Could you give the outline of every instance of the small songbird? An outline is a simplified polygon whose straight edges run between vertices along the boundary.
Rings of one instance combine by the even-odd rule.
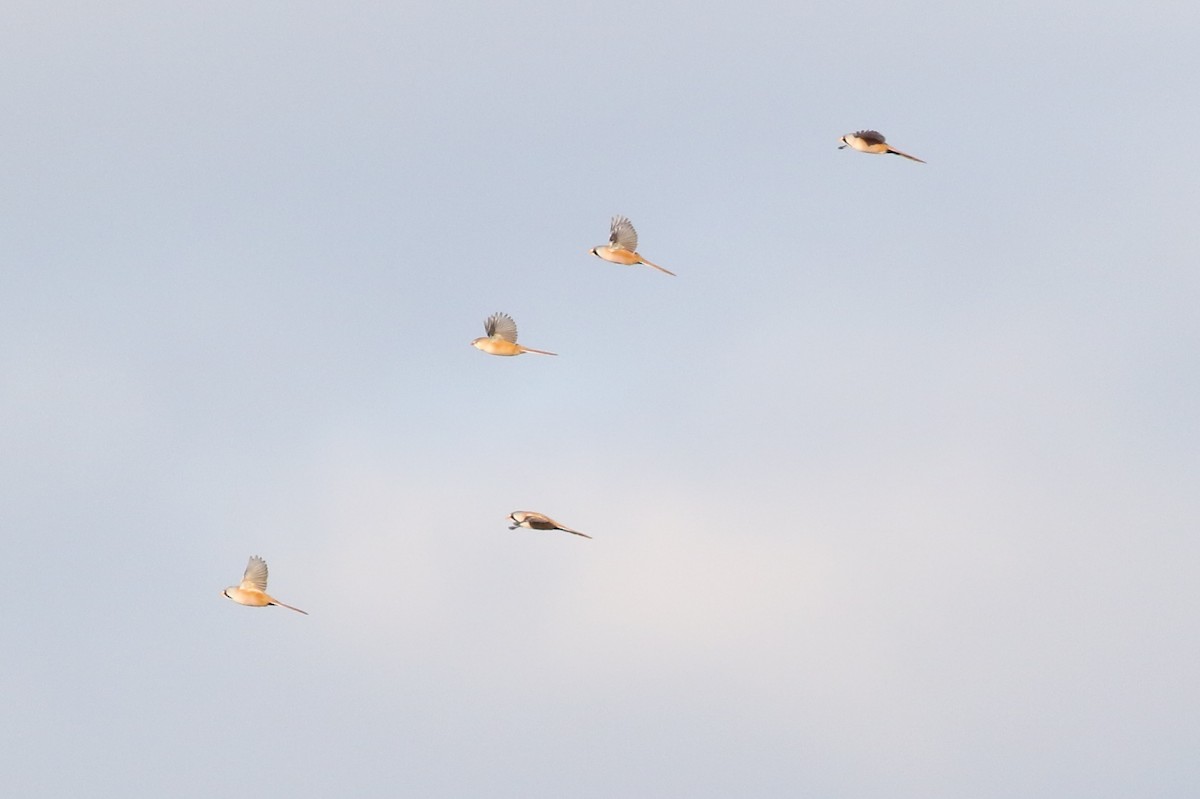
[[[513,531],[519,527],[537,530],[560,530],[580,536],[591,539],[590,535],[565,527],[544,514],[530,511],[514,511],[507,518],[514,523],[508,528]]]
[[[841,137],[842,144],[837,149],[843,149],[848,146],[861,152],[880,154],[888,153],[895,154],[920,163],[927,162],[908,154],[894,149],[888,145],[883,135],[876,131],[870,130],[863,130]]]
[[[278,605],[306,615],[307,612],[278,601],[266,593],[268,577],[268,568],[266,562],[258,556],[251,556],[241,582],[238,586],[230,586],[223,591],[223,595],[239,604],[255,607],[263,607],[271,605]]]
[[[515,356],[526,352],[530,352],[546,355],[557,355],[556,353],[530,348],[517,344],[517,328],[514,320],[506,314],[498,312],[488,318],[485,323],[486,336],[477,338],[471,342],[473,346],[489,354],[502,356]]]
[[[629,219],[619,215],[612,218],[610,226],[610,243],[592,248],[589,252],[606,261],[618,264],[627,265],[645,264],[674,277],[674,273],[645,259],[637,251],[638,235]]]

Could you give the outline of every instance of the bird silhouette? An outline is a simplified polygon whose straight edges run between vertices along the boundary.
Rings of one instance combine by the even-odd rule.
[[[888,145],[883,134],[872,130],[864,130],[842,136],[840,141],[844,143],[837,148],[842,149],[848,146],[861,152],[876,154],[882,154],[886,153],[895,154],[920,163],[927,163],[921,159],[895,149]]]
[[[591,539],[591,536],[581,532],[564,526],[544,514],[530,511],[515,511],[507,517],[514,524],[508,528],[513,531],[519,527],[537,530],[559,530]]]
[[[675,276],[675,273],[647,260],[637,252],[638,235],[629,219],[619,215],[612,218],[610,226],[609,244],[593,247],[589,252],[606,261],[624,265],[632,265],[643,264],[654,268],[669,275]]]
[[[517,343],[517,329],[515,321],[506,314],[498,312],[488,318],[485,323],[486,336],[477,338],[471,342],[473,346],[488,354],[503,356],[514,356],[529,352],[546,355],[558,355],[555,353],[526,347]]]
[[[223,591],[223,595],[239,604],[254,607],[263,607],[271,605],[278,605],[306,615],[307,612],[281,602],[275,599],[266,593],[268,577],[268,568],[266,562],[258,556],[250,556],[241,584],[237,586],[230,586]]]

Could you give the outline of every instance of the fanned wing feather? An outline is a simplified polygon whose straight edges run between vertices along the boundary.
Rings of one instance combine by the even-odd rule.
[[[511,343],[516,343],[517,339],[517,328],[514,320],[506,314],[498,312],[489,317],[485,325],[485,331],[489,337],[498,337]]]
[[[638,236],[630,220],[623,216],[613,216],[610,227],[610,242],[612,247],[626,250],[630,252],[637,252]]]
[[[249,589],[260,591],[265,591],[267,586],[268,578],[268,568],[266,562],[261,558],[257,556],[251,556],[245,571],[243,579],[239,587],[244,590]]]
[[[863,130],[861,131],[857,131],[854,135],[863,140],[867,145],[882,144],[886,142],[884,135],[874,130]]]

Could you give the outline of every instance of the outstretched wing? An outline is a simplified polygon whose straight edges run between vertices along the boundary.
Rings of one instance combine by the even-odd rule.
[[[612,218],[610,229],[610,242],[612,247],[626,250],[630,252],[637,252],[638,236],[632,224],[628,218],[619,215]]]
[[[517,339],[517,327],[514,320],[506,314],[498,312],[488,318],[485,324],[485,331],[489,337],[498,337],[511,343],[516,343]]]
[[[249,589],[260,591],[265,591],[267,586],[268,576],[268,568],[266,562],[261,558],[257,556],[251,556],[245,571],[243,579],[239,587],[244,590]]]
[[[867,145],[884,144],[885,138],[882,133],[872,130],[857,131],[854,135],[864,141]]]

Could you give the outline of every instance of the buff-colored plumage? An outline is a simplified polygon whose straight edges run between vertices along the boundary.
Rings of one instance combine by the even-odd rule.
[[[592,248],[589,252],[606,261],[624,265],[633,265],[644,264],[674,277],[674,273],[645,259],[637,252],[638,236],[636,231],[628,218],[620,215],[613,217],[610,226],[610,233],[609,244]]]
[[[275,599],[266,593],[268,570],[266,562],[258,556],[251,556],[241,582],[238,586],[230,586],[223,591],[223,595],[240,604],[253,607],[263,607],[271,605],[278,605],[306,615],[307,612],[281,602]]]
[[[506,314],[498,312],[489,317],[485,323],[486,336],[477,338],[471,342],[473,346],[488,354],[503,356],[514,356],[529,352],[546,355],[556,355],[556,353],[530,348],[517,343],[517,327],[514,320]]]
[[[888,145],[884,136],[877,131],[869,130],[863,130],[841,137],[841,144],[838,149],[849,147],[861,152],[876,154],[895,154],[920,163],[926,163],[925,161],[895,149]]]
[[[519,527],[537,530],[559,530],[590,539],[592,536],[564,526],[544,514],[530,511],[514,511],[507,518],[514,523],[508,528],[513,531]]]

